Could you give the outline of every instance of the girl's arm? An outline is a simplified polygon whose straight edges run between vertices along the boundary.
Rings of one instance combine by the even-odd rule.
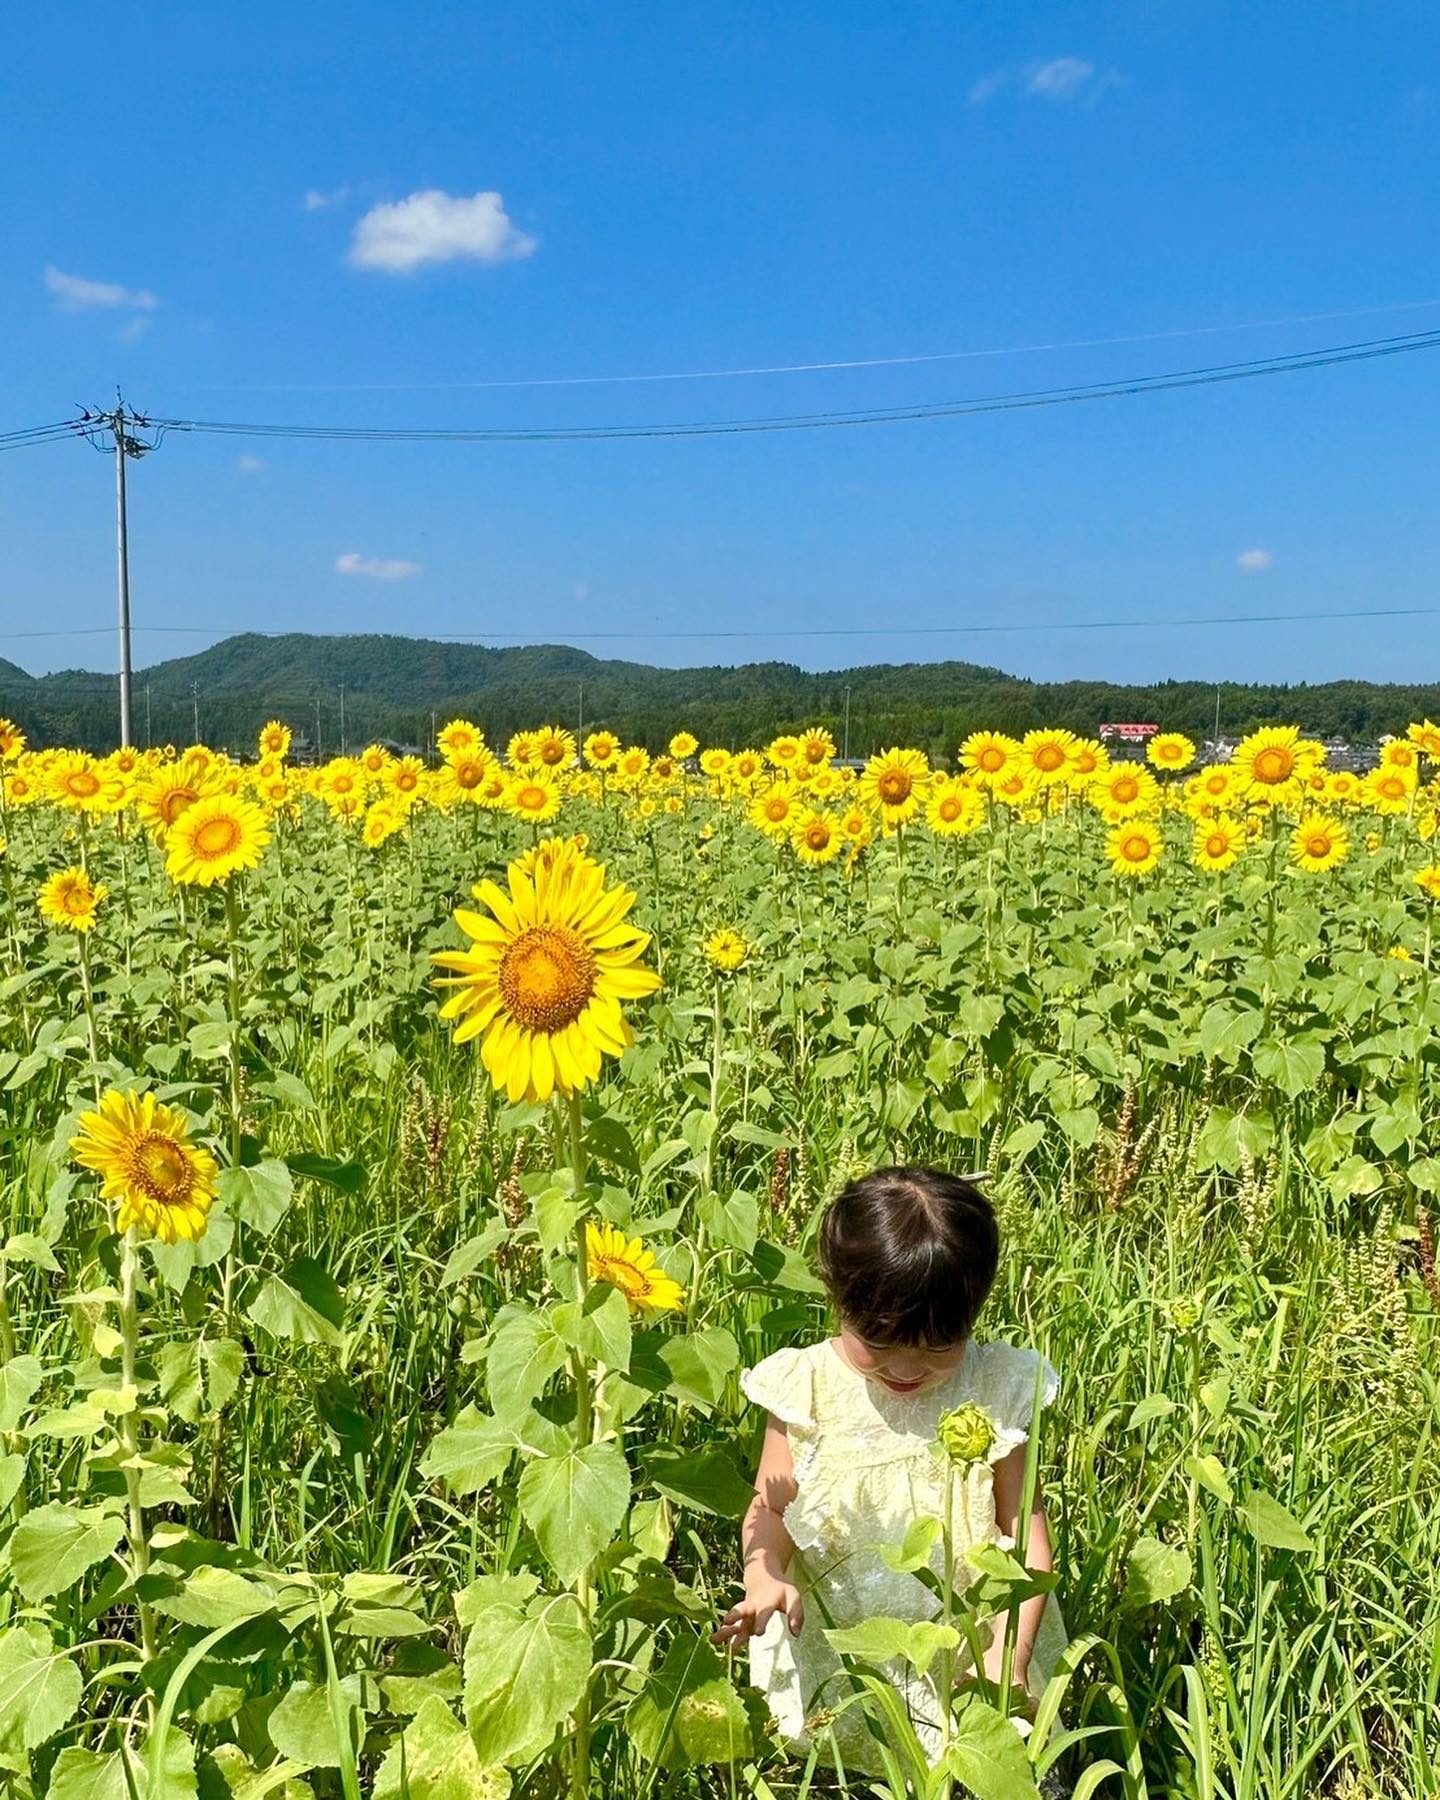
[[[1001,1531],[1019,1543],[1019,1518],[1027,1449],[1022,1444],[993,1468],[993,1489],[997,1523]],[[1048,1596],[1038,1595],[1019,1606],[1012,1672],[1015,1682],[1024,1684],[1038,1626]],[[1049,1571],[1054,1566],[1048,1528],[1037,1484],[1028,1527],[1024,1562],[1031,1571]],[[1003,1649],[1003,1635],[998,1618],[996,1636],[986,1652],[986,1674],[993,1682],[999,1679]]]
[[[721,1621],[712,1638],[718,1644],[741,1643],[764,1632],[776,1612],[784,1613],[791,1635],[800,1633],[805,1615],[798,1588],[786,1578],[794,1547],[783,1522],[783,1511],[797,1493],[790,1445],[786,1425],[770,1415],[755,1483],[756,1492],[742,1524],[742,1553],[745,1596]]]

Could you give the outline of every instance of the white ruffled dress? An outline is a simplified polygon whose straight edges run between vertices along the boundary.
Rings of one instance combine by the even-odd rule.
[[[1058,1374],[1037,1352],[998,1343],[971,1343],[947,1380],[911,1396],[895,1395],[851,1368],[831,1339],[819,1344],[777,1351],[739,1378],[746,1398],[787,1424],[798,1493],[783,1515],[796,1552],[789,1573],[805,1600],[805,1623],[795,1638],[778,1612],[750,1647],[751,1681],[764,1692],[785,1743],[798,1753],[808,1750],[816,1711],[825,1715],[822,1755],[832,1726],[847,1771],[882,1774],[859,1702],[829,1717],[851,1691],[823,1631],[886,1615],[916,1622],[936,1615],[938,1599],[916,1576],[890,1569],[881,1550],[898,1547],[916,1516],[941,1516],[945,1472],[934,1443],[939,1417],[952,1408],[971,1401],[987,1409],[997,1428],[990,1456],[956,1477],[952,1506],[952,1531],[956,1557],[984,1542],[1013,1547],[996,1523],[992,1468],[1028,1436],[1038,1367],[1044,1365],[1043,1401],[1048,1406],[1058,1390]],[[939,1753],[938,1699],[931,1680],[899,1660],[887,1668],[932,1762]],[[1067,1639],[1054,1595],[1043,1608],[1026,1683],[1038,1698]],[[938,1545],[933,1560],[937,1574],[944,1570]]]

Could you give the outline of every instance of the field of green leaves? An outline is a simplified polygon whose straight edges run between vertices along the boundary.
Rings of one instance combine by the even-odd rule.
[[[1349,824],[1350,852],[1317,877],[1285,848],[1296,815],[1263,810],[1240,861],[1212,873],[1185,856],[1197,817],[1158,803],[1146,813],[1164,854],[1137,878],[1079,789],[978,810],[963,832],[885,827],[883,786],[848,860],[811,860],[753,823],[755,795],[681,765],[628,791],[576,776],[545,833],[581,833],[609,888],[628,886],[657,991],[622,985],[597,1039],[598,1080],[567,1080],[569,1049],[517,1076],[514,1043],[458,1041],[430,955],[485,947],[453,919],[504,911],[471,889],[530,851],[543,912],[540,833],[522,805],[418,804],[371,832],[314,777],[245,775],[207,758],[191,785],[252,804],[269,838],[217,880],[191,877],[132,788],[111,808],[11,803],[0,862],[0,1794],[74,1800],[329,1796],[461,1800],[871,1795],[884,1790],[783,1752],[738,1660],[708,1644],[738,1585],[738,1537],[762,1425],[739,1395],[739,1369],[831,1329],[810,1254],[819,1211],[850,1176],[887,1161],[989,1170],[1005,1244],[984,1333],[1042,1349],[1062,1375],[1037,1448],[1071,1648],[1053,1696],[1057,1735],[953,1769],[934,1789],[1011,1800],[1049,1774],[1075,1794],[1182,1800],[1402,1800],[1440,1794],[1440,1461],[1436,1268],[1429,1213],[1440,1184],[1430,912],[1415,805]],[[101,1094],[149,1092],[213,1172],[214,1206],[170,1244],[72,1149]],[[684,1305],[638,1307],[577,1248],[603,1223],[644,1242]],[[35,898],[67,866],[83,872],[95,903],[66,903]],[[515,969],[498,977],[501,1009],[518,1004]],[[636,1041],[616,1055],[615,1007]],[[721,927],[739,948],[706,956]]]

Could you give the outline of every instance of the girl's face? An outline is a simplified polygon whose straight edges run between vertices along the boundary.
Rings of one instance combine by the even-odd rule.
[[[900,1395],[914,1394],[942,1382],[957,1368],[965,1351],[965,1340],[941,1346],[905,1346],[872,1344],[849,1324],[842,1324],[840,1343],[845,1357],[856,1371],[891,1392]]]

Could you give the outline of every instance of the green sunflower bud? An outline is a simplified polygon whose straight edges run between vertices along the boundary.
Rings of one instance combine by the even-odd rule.
[[[966,1403],[944,1414],[938,1424],[938,1436],[941,1447],[952,1463],[962,1467],[985,1459],[996,1441],[995,1422],[984,1408],[974,1403]]]

